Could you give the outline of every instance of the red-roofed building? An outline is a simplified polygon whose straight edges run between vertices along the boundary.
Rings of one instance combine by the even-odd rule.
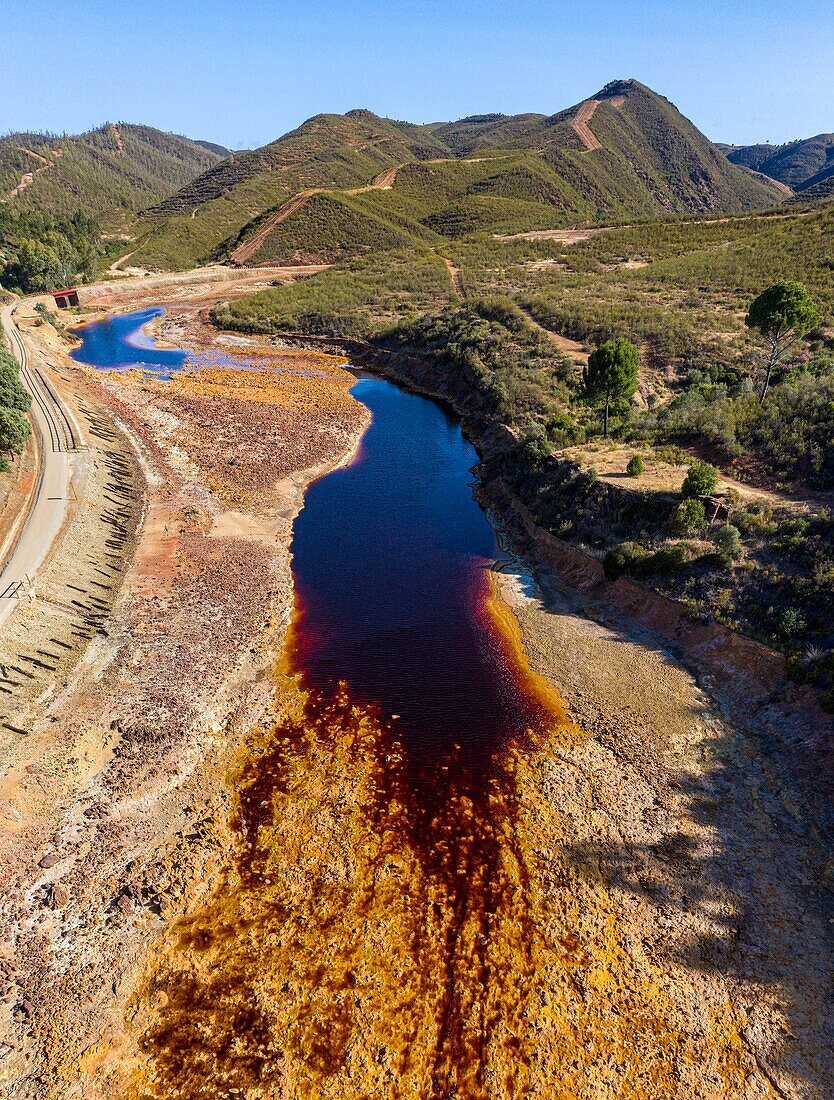
[[[77,288],[68,288],[53,292],[53,297],[58,308],[66,308],[79,305],[79,298]]]

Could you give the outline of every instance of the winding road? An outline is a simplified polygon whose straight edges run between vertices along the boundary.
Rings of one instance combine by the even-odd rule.
[[[30,510],[18,539],[0,574],[0,628],[4,625],[23,596],[31,589],[38,570],[45,560],[66,516],[69,487],[69,455],[79,449],[81,443],[80,434],[71,414],[62,403],[53,385],[31,359],[25,342],[15,323],[14,312],[19,302],[14,302],[2,310],[2,324],[9,339],[11,351],[20,362],[22,381],[32,396],[31,416],[40,447],[41,460],[38,482]]]

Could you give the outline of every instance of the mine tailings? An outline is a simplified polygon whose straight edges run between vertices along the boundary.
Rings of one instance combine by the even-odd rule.
[[[506,1031],[509,1095],[524,1085],[517,1026],[506,1019],[506,999],[522,1015],[533,970],[522,855],[515,852],[515,761],[568,719],[558,695],[527,665],[514,620],[496,595],[494,569],[508,563],[491,523],[473,497],[472,468],[478,457],[453,416],[438,404],[373,376],[361,375],[351,393],[371,411],[371,422],[352,461],[312,483],[294,525],[292,548],[295,608],[280,671],[285,714],[250,750],[234,775],[238,845],[227,880],[200,912],[180,923],[143,995],[141,1046],[149,1062],[136,1095],[197,1095],[235,1095],[261,1081],[314,1096],[338,1094],[341,1075],[371,1083],[383,1064],[397,1095],[486,1096],[484,1044]],[[97,324],[75,355],[103,368],[156,359],[136,333],[150,317],[148,312]],[[176,367],[167,354],[156,369]]]

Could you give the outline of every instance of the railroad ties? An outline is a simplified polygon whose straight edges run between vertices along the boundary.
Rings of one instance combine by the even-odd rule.
[[[15,324],[9,324],[9,334],[14,352],[20,363],[22,375],[35,403],[43,414],[49,429],[49,441],[44,441],[44,446],[50,446],[53,452],[73,452],[79,450],[80,442],[75,429],[63,406],[43,372],[30,363],[28,350]]]

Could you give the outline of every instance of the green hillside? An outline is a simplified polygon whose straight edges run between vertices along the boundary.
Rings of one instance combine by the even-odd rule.
[[[150,127],[110,123],[83,135],[67,137],[32,134],[10,134],[0,139],[0,199],[12,210],[53,217],[70,216],[79,211],[98,220],[107,228],[116,228],[137,210],[170,194],[217,162],[218,154],[186,138],[161,132]]]
[[[406,238],[455,240],[486,232],[506,233],[690,213],[736,212],[773,206],[785,198],[776,187],[731,163],[669,102],[633,80],[609,84],[592,99],[549,117],[537,114],[476,116],[456,122],[416,126],[357,110],[344,115],[319,115],[264,148],[231,156],[143,214],[136,232],[144,235],[136,261],[159,267],[184,267],[233,254],[243,241],[256,241],[257,248],[244,248],[236,262],[254,264],[277,261],[289,253],[320,259],[352,249],[357,253],[380,247],[400,247]],[[341,200],[293,203],[289,215],[283,205],[310,190],[342,193]],[[274,243],[262,230],[273,223],[277,229]]]
[[[780,146],[766,145],[757,145],[745,147],[727,147],[726,155],[731,162],[764,174],[789,186],[798,193],[809,191],[829,179],[834,173],[834,134],[821,134],[809,139],[797,141]]]
[[[330,262],[372,250],[405,248],[416,244],[415,236],[393,222],[372,213],[366,213],[354,198],[346,194],[322,192],[311,196],[297,213],[276,227],[257,251],[257,262],[284,265],[314,262]],[[226,258],[228,252],[246,241],[249,235],[257,231],[269,213],[247,225],[244,233],[217,257]]]

